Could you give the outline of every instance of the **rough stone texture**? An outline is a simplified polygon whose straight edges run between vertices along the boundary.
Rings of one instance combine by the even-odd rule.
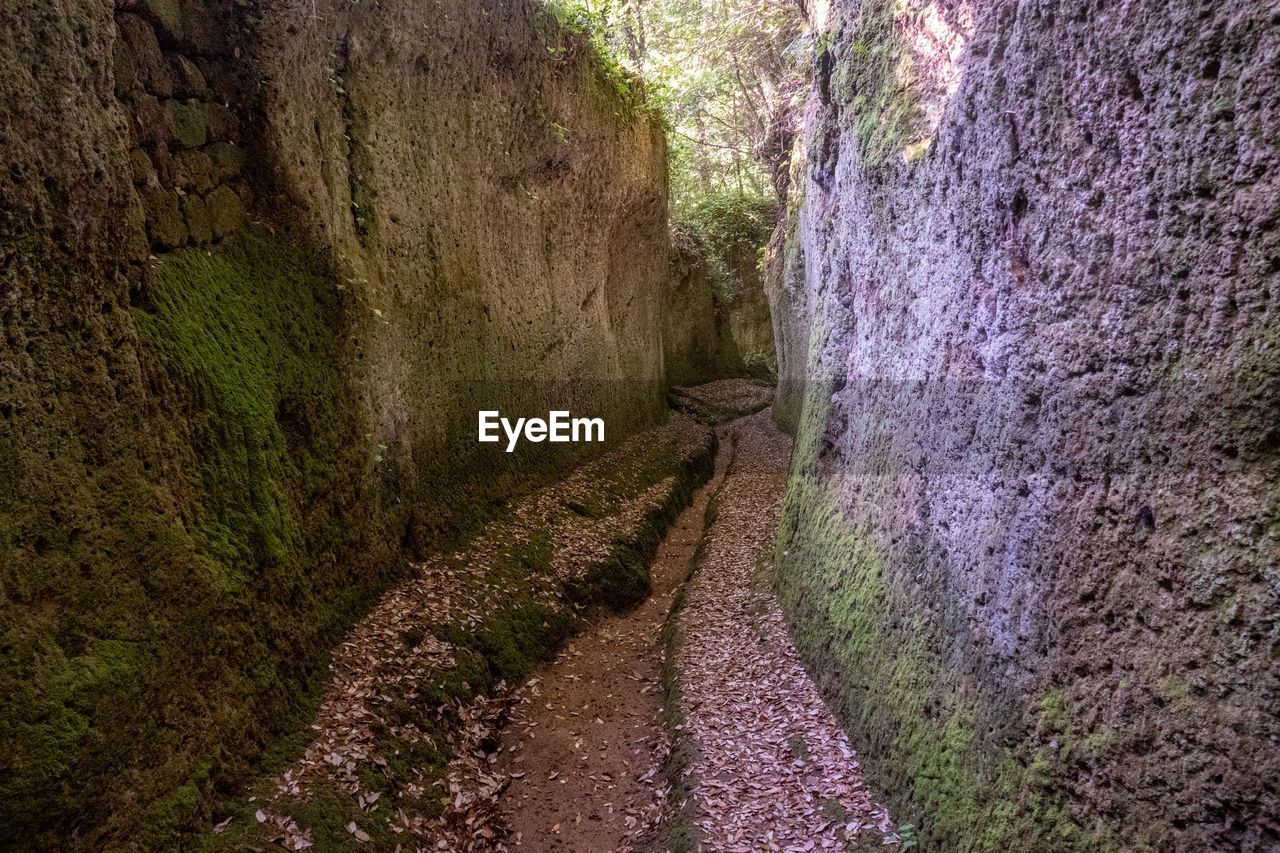
[[[733,245],[725,253],[724,262],[729,274],[728,292],[723,295],[715,294],[717,300],[724,299],[720,309],[725,317],[725,331],[723,337],[724,362],[735,375],[750,375],[763,381],[772,382],[776,376],[777,358],[769,303],[766,295],[760,250],[770,234],[766,227],[760,232],[750,234],[749,238]]]
[[[659,314],[667,266],[665,152],[661,128],[587,48],[525,3],[418,2],[241,4],[146,0],[112,15],[111,3],[71,1],[6,7],[0,25],[0,481],[0,849],[174,849],[288,722],[306,726],[308,682],[341,632],[402,569],[402,553],[462,535],[463,512],[550,477],[574,456],[476,452],[474,412],[482,405],[525,416],[556,407],[605,417],[611,442],[663,415]],[[175,101],[155,76],[145,92],[125,30],[131,29],[156,74],[183,71]],[[198,152],[214,161],[220,183],[200,197],[203,177]],[[252,214],[270,228],[244,230],[244,199],[260,199]],[[199,69],[210,92],[202,95],[183,58]],[[569,375],[590,378],[583,385],[553,385]]]
[[[729,336],[734,349],[749,374],[764,381],[772,381],[776,375],[777,359],[770,308],[757,260],[754,256],[749,259],[749,266],[742,280],[744,285],[735,293],[727,311]]]
[[[244,220],[237,201],[248,189],[239,179],[244,160],[239,121],[225,100],[239,100],[248,72],[232,41],[244,35],[243,22],[222,4],[185,2],[123,4],[115,19],[117,35],[113,49],[114,91],[131,115],[130,129],[139,147],[130,152],[136,185],[144,186],[145,231],[153,248],[162,252],[190,242],[203,245],[241,231]],[[189,225],[194,208],[196,225],[180,228],[181,219],[173,217],[173,204],[157,191],[162,188],[207,196],[226,181],[225,193],[180,202]],[[206,226],[197,209],[206,201],[216,213],[212,228]],[[196,60],[218,74],[219,92],[215,94]]]
[[[243,150],[229,143],[219,142],[209,146],[207,152],[212,161],[216,174],[216,180],[223,181],[239,176],[244,164],[245,158]]]
[[[175,192],[157,187],[144,189],[143,198],[148,232],[152,244],[163,250],[178,249],[187,243],[189,235],[179,204],[180,198]]]
[[[174,95],[173,81],[153,28],[143,20],[133,14],[121,14],[117,21],[121,40],[116,42],[116,49],[131,67],[124,70],[132,75],[132,79],[117,79],[117,85],[127,92],[134,82],[154,96],[168,98]]]
[[[244,212],[241,200],[229,187],[222,184],[209,193],[205,200],[209,223],[213,236],[223,238],[237,232],[244,224]]]
[[[811,342],[805,400],[778,553],[778,586],[801,646],[898,820],[917,824],[924,850],[1280,850],[1280,669],[1280,443],[1276,404],[1280,389],[1280,16],[1271,1],[912,3],[836,2],[811,101],[807,175],[798,223]]]
[[[208,139],[207,125],[204,110],[198,101],[192,100],[187,101],[169,100],[164,102],[164,108],[174,129],[175,139],[179,146],[192,149],[202,147]]]
[[[744,375],[746,369],[733,340],[728,321],[729,312],[718,298],[712,285],[706,249],[696,235],[677,227],[672,234],[670,273],[664,289],[665,300],[662,325],[662,338],[665,378],[668,385],[675,386],[700,384],[727,376]]]
[[[181,209],[191,241],[198,244],[207,243],[211,241],[213,233],[208,210],[204,201],[197,195],[185,195],[181,201]],[[223,237],[227,231],[224,225]]]
[[[306,4],[282,5],[264,12],[254,58],[273,85],[265,92],[263,136],[285,198],[305,210],[304,232],[332,247],[343,277],[364,304],[374,329],[363,349],[374,430],[411,490],[469,502],[502,490],[481,476],[458,483],[457,471],[482,458],[518,477],[562,463],[576,445],[546,445],[496,459],[474,441],[477,408],[535,413],[556,399],[562,408],[602,415],[617,436],[659,418],[664,391],[660,344],[660,283],[666,275],[665,137],[633,91],[599,67],[584,39],[561,31],[541,4],[493,0],[476,8],[448,3],[351,4],[342,0],[317,18]],[[415,536],[430,535],[432,509],[414,520]]]
[[[799,237],[800,211],[803,201],[807,167],[805,136],[800,134],[796,137],[790,162],[788,204],[766,247],[762,273],[764,292],[769,305],[775,350],[776,393],[772,411],[775,424],[786,433],[794,435],[797,428],[804,395],[812,317],[808,299],[804,261],[804,242]],[[816,99],[809,99],[805,124],[813,127]]]
[[[727,195],[706,199],[682,221],[673,223],[671,267],[663,323],[664,358],[668,385],[696,384],[726,377],[752,376],[768,383],[774,380],[777,364],[768,298],[766,294],[760,254],[777,214],[773,204],[754,197]]]
[[[211,97],[205,78],[196,65],[189,59],[180,55],[175,55],[169,59],[171,78],[174,82],[174,96],[181,98],[192,98],[205,99]]]

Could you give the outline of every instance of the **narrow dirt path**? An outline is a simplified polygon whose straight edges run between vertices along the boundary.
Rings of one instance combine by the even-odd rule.
[[[508,831],[499,848],[541,851],[628,851],[638,846],[722,851],[841,850],[898,842],[885,808],[871,801],[852,748],[801,665],[769,583],[767,561],[779,519],[790,453],[790,440],[775,429],[768,409],[721,426],[715,477],[699,491],[663,541],[652,569],[653,595],[632,613],[604,619],[567,646],[555,661],[517,690],[492,771],[512,778],[497,805],[501,823]],[[662,721],[664,643],[660,637],[677,589],[689,576],[698,561],[676,620],[679,724],[674,734],[686,762],[682,792],[672,796],[663,771],[672,746]],[[715,500],[712,525],[704,530],[709,501]]]
[[[698,490],[661,544],[651,570],[652,596],[630,613],[607,617],[572,641],[555,660],[518,690],[500,739],[496,771],[508,774],[513,779],[497,804],[501,821],[508,829],[503,845],[521,850],[626,851],[660,818],[666,788],[661,771],[669,749],[661,718],[663,646],[660,636],[678,586],[687,579],[703,531],[708,501],[721,485],[729,458],[728,445],[721,445],[713,479]]]
[[[719,851],[808,850],[847,850],[851,846],[878,846],[899,842],[884,808],[873,803],[863,781],[853,749],[804,670],[787,631],[768,579],[768,558],[780,515],[790,454],[790,440],[775,429],[769,409],[731,424],[735,449],[696,570],[677,618],[681,641],[676,659],[684,718],[681,734],[693,755],[687,769],[690,808],[681,809],[673,819],[693,822],[698,849]]]

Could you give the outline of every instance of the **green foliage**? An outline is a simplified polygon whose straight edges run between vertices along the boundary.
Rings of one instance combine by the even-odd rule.
[[[607,20],[602,12],[593,8],[591,4],[580,0],[543,0],[545,20],[555,25],[540,27],[544,44],[548,52],[559,59],[570,60],[585,48],[593,55],[602,77],[607,83],[609,93],[630,109],[644,106],[644,90],[638,83],[637,72],[620,59],[610,42],[610,32]]]
[[[792,0],[716,0],[583,0],[564,4],[551,0],[546,8],[560,25],[589,35],[606,64],[626,79],[643,78],[646,101],[661,113],[667,127],[672,207],[682,214],[708,196],[727,193],[769,195],[775,169],[785,162],[807,84],[810,39],[804,34],[804,22]]]
[[[718,302],[729,305],[745,291],[747,277],[758,270],[762,248],[767,242],[776,221],[777,205],[772,199],[754,195],[725,193],[706,196],[695,205],[676,223],[677,239],[693,240],[699,243],[707,263],[714,292]]]

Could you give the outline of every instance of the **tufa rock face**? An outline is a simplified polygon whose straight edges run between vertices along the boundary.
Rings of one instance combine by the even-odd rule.
[[[728,309],[720,300],[712,284],[706,247],[695,233],[678,227],[673,230],[669,279],[665,288],[662,336],[665,378],[668,384],[674,386],[696,385],[729,375],[741,375],[746,371],[728,326]]]
[[[730,376],[752,376],[770,384],[775,376],[777,360],[760,256],[778,214],[772,202],[748,196],[727,195],[705,199],[672,227],[671,271],[667,286],[662,335],[667,382],[672,386],[692,385]]]
[[[901,822],[916,822],[924,845],[950,850],[1135,849],[1275,849],[1280,840],[1277,618],[1280,608],[1280,452],[1275,402],[1280,391],[1280,25],[1273,3],[910,3],[836,2],[809,113],[804,198],[785,249],[774,247],[771,292],[779,317],[783,376],[807,349],[807,386],[778,554],[778,585],[801,646],[848,725],[864,765]]]
[[[327,246],[344,285],[359,302],[366,333],[359,345],[374,435],[386,446],[413,508],[412,539],[425,542],[447,525],[440,501],[489,499],[503,491],[489,476],[459,477],[470,465],[497,465],[493,478],[550,471],[583,449],[574,445],[545,446],[498,460],[475,440],[477,409],[542,411],[548,403],[605,418],[610,435],[620,437],[663,416],[664,382],[660,343],[661,285],[667,271],[665,136],[634,90],[605,72],[581,40],[560,30],[543,12],[498,2],[486,4],[483,27],[470,7],[406,2],[375,6],[336,1],[318,22],[308,4],[281,5],[264,14],[254,55],[263,76],[279,83],[264,94],[262,140],[275,168],[280,201],[297,209],[296,225],[309,241]]]
[[[797,134],[790,159],[788,202],[766,247],[762,270],[764,292],[768,302],[775,346],[777,388],[772,413],[777,427],[790,434],[795,435],[803,402],[812,320],[805,274],[804,243],[800,238],[800,216],[806,187],[807,167],[805,138]],[[811,127],[815,124],[815,99],[810,98],[806,108],[805,125]]]
[[[606,419],[611,440],[664,416],[659,317],[668,259],[663,131],[624,82],[609,76],[582,40],[522,4],[454,2],[272,3],[251,23],[241,4],[143,0],[113,14],[112,3],[27,4],[0,22],[0,151],[7,166],[0,181],[0,574],[0,633],[0,823],[7,838],[47,849],[176,848],[297,710],[323,656],[354,618],[406,567],[406,553],[457,537],[469,510],[541,481],[576,459],[572,453],[483,456],[473,440],[477,407],[534,413],[562,407]]]

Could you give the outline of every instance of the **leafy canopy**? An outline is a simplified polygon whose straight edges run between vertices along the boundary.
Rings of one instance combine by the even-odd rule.
[[[558,19],[589,29],[606,60],[642,77],[650,103],[660,108],[669,132],[671,200],[674,214],[686,217],[702,201],[723,193],[760,199],[780,197],[785,190],[779,179],[784,175],[808,80],[812,39],[795,0],[548,0]]]

